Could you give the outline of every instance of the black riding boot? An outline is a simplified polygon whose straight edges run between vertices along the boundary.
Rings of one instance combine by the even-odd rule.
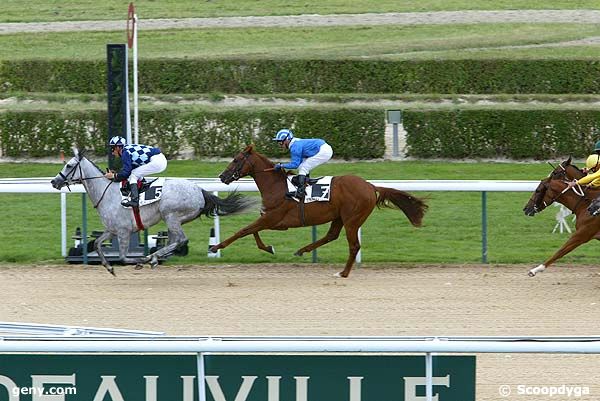
[[[123,207],[139,207],[139,193],[137,183],[132,183],[134,184],[130,184],[130,189],[131,193],[130,196],[130,200],[126,200],[121,203]]]
[[[298,175],[298,185],[297,190],[295,196],[301,201],[303,201],[305,196],[306,175]]]
[[[596,198],[590,203],[590,204],[587,210],[593,216],[598,216],[600,213],[600,196]]]
[[[303,199],[305,195],[305,190],[306,176],[304,175],[298,175],[298,183],[296,191],[287,192],[285,196],[290,199],[295,198]]]

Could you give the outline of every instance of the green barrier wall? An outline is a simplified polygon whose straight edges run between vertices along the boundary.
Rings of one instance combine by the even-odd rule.
[[[205,356],[206,400],[214,401],[425,401],[425,356],[258,355],[209,355]],[[198,401],[196,355],[12,355],[0,355],[0,401],[62,400],[73,401]],[[475,401],[475,356],[435,356],[433,360],[434,393],[440,401]],[[45,395],[39,396],[43,387]]]

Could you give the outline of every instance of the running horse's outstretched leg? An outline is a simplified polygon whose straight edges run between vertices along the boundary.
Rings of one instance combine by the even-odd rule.
[[[553,263],[581,245],[593,239],[597,234],[597,230],[588,226],[583,225],[578,229],[576,230],[562,247],[551,257],[543,263],[528,271],[528,277],[534,277],[538,273],[543,271]]]
[[[240,238],[244,237],[248,235],[257,233],[263,230],[272,228],[272,224],[270,224],[270,218],[265,214],[259,218],[249,225],[243,228],[227,239],[209,248],[209,252],[216,253],[220,249],[222,249],[226,247],[236,240]],[[264,242],[262,245],[264,246]]]
[[[161,258],[166,258],[173,255],[178,249],[184,246],[188,243],[188,239],[185,234],[182,228],[182,224],[176,214],[172,213],[164,217],[164,221],[167,223],[168,231],[168,237],[169,237],[167,246],[161,248],[151,254],[137,260],[136,263],[136,269],[141,269],[145,263],[149,263],[152,269],[158,265]]]
[[[341,218],[332,221],[331,225],[326,235],[317,241],[301,248],[293,254],[296,256],[301,256],[305,253],[310,252],[319,247],[337,239],[338,238],[343,227],[343,222]]]
[[[102,250],[102,243],[107,240],[109,240],[114,236],[110,231],[106,230],[94,241],[94,248],[98,254],[101,260],[102,265],[106,268],[106,270],[114,276],[116,276],[114,269],[110,264],[106,258]]]
[[[258,233],[259,232],[257,232],[253,234],[258,248],[269,253],[274,254],[275,254],[275,251],[273,246],[272,245],[266,246],[260,237]]]

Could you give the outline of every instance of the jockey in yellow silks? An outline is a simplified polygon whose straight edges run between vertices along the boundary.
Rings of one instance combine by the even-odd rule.
[[[577,180],[569,182],[567,188],[571,188],[577,185],[586,185],[592,188],[596,189],[600,188],[600,154],[595,153],[589,156],[586,161],[587,175]],[[591,202],[587,210],[592,216],[596,216],[600,214],[600,196]]]
[[[576,181],[575,183],[579,185],[588,185],[595,188],[600,186],[600,155],[596,154],[593,154],[588,157],[586,161],[587,175]]]

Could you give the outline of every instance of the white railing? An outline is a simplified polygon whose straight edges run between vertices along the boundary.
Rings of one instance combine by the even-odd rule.
[[[533,192],[540,181],[499,180],[369,180],[371,184],[407,191],[465,191],[482,193],[482,262],[487,264],[487,192]],[[66,193],[86,193],[82,185],[73,185],[70,189],[65,187],[59,191],[53,188],[50,183],[51,177],[40,177],[38,178],[10,178],[0,179],[0,193],[50,193],[61,194],[61,245],[62,255],[66,256],[67,237],[66,218]],[[206,190],[216,193],[237,190],[241,192],[257,192],[258,188],[252,179],[241,179],[229,185],[224,184],[215,178],[186,178]],[[215,221],[216,242],[220,242],[219,234],[220,230],[218,216]],[[362,255],[359,251],[356,260],[360,264]],[[313,251],[313,261],[316,261],[316,251]],[[314,227],[312,232],[316,234]],[[359,238],[362,231],[359,230]]]
[[[478,337],[463,338],[459,337],[372,337],[343,338],[329,337],[249,337],[174,337],[144,338],[140,337],[120,338],[102,338],[92,339],[85,337],[47,337],[43,339],[33,339],[29,337],[0,337],[0,353],[181,353],[196,353],[198,393],[200,401],[207,401],[204,385],[206,381],[204,355],[211,353],[274,353],[278,352],[291,353],[425,353],[425,379],[426,401],[437,399],[433,394],[433,353],[440,353],[505,353],[600,354],[600,337]]]
[[[377,186],[383,186],[408,191],[453,191],[498,192],[529,192],[534,190],[540,181],[496,180],[369,180],[369,182]],[[53,188],[50,183],[51,177],[26,179],[20,178],[10,178],[0,179],[0,193],[70,193],[66,187],[59,191]],[[207,191],[230,191],[237,190],[241,192],[257,192],[258,188],[252,179],[241,179],[229,185],[224,184],[214,178],[185,178],[195,183]],[[85,191],[82,185],[73,185],[70,191],[74,193],[84,193]]]
[[[600,336],[572,337],[470,337],[466,338],[437,336],[433,337],[342,337],[273,337],[190,337],[164,336],[159,338],[138,336],[134,337],[100,337],[96,338],[80,337],[47,336],[41,339],[24,336],[1,337],[0,346],[0,353],[21,352],[44,352],[79,353],[95,352],[102,353],[202,353],[206,352],[225,353],[262,353],[285,352],[302,353],[306,352],[339,353],[378,353],[382,352],[397,353],[525,353],[600,354]]]

